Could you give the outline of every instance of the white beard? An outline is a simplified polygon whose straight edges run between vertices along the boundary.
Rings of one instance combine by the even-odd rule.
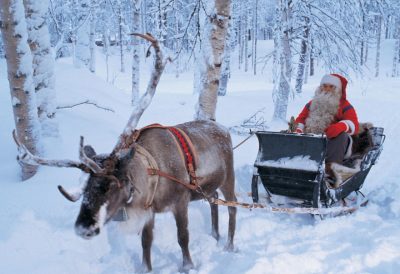
[[[332,92],[323,92],[319,86],[316,91],[310,107],[309,115],[305,122],[305,133],[309,133],[320,134],[324,133],[325,129],[333,122],[338,111],[339,106],[341,97],[341,90],[337,88]]]

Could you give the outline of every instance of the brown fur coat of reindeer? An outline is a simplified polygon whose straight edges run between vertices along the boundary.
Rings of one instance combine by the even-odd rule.
[[[20,150],[19,161],[28,164],[78,168],[89,174],[89,178],[79,193],[70,193],[59,185],[60,192],[71,201],[76,201],[83,195],[80,211],[75,224],[75,230],[78,235],[84,238],[89,239],[99,234],[104,224],[111,220],[118,210],[124,207],[127,211],[129,222],[143,222],[142,237],[143,258],[142,263],[144,271],[152,271],[150,251],[153,239],[154,218],[156,213],[171,211],[174,215],[177,227],[178,242],[181,248],[183,257],[182,271],[188,271],[193,265],[188,246],[189,241],[188,222],[188,205],[190,201],[209,197],[216,197],[218,188],[227,200],[236,201],[234,186],[233,154],[231,139],[228,131],[214,121],[193,121],[175,126],[183,131],[190,139],[196,152],[196,174],[201,191],[192,190],[165,177],[149,174],[148,169],[155,166],[160,170],[184,182],[190,182],[188,173],[176,142],[167,129],[159,128],[151,128],[143,131],[133,143],[125,143],[135,133],[135,129],[141,115],[150,103],[165,65],[159,45],[157,40],[150,35],[134,34],[144,38],[151,42],[156,52],[156,58],[155,67],[146,92],[133,112],[125,129],[113,151],[109,154],[97,155],[92,147],[83,145],[83,137],[81,137],[80,152],[80,161],[62,160],[47,160],[31,154],[14,136]],[[229,221],[227,249],[233,251],[233,243],[236,221],[236,208],[229,206]],[[212,234],[218,241],[219,236],[218,223],[218,205],[211,204]],[[142,215],[141,221],[135,218]]]

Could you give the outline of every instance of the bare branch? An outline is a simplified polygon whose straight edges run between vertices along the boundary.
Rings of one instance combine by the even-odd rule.
[[[86,104],[93,105],[98,108],[115,113],[115,111],[113,109],[101,106],[96,103],[89,100],[87,100],[85,101],[71,105],[59,106],[55,109],[61,109],[72,108],[81,105]]]

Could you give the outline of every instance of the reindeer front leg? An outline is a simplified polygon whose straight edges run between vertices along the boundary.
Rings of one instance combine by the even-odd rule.
[[[151,256],[151,249],[153,238],[154,218],[154,214],[151,219],[146,224],[143,228],[142,233],[142,247],[143,251],[142,262],[142,271],[147,272],[148,272],[152,271]]]
[[[180,271],[183,272],[187,272],[194,267],[190,254],[188,246],[189,242],[188,221],[188,202],[182,202],[177,206],[173,212],[175,219],[177,228],[177,232],[178,242],[181,248],[183,257],[183,263],[182,267]]]

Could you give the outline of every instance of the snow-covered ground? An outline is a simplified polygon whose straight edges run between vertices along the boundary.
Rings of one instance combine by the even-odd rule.
[[[369,204],[352,215],[316,222],[309,216],[304,216],[266,213],[261,210],[238,210],[235,242],[237,252],[229,253],[223,250],[227,234],[227,224],[228,216],[226,208],[220,208],[220,230],[222,238],[218,244],[210,234],[209,205],[202,201],[191,203],[189,211],[190,249],[196,268],[193,273],[400,273],[400,147],[397,142],[400,134],[400,79],[389,78],[393,42],[384,42],[380,78],[354,79],[348,90],[348,98],[355,107],[361,121],[368,121],[385,128],[386,140],[383,153],[366,180],[363,191],[371,199]],[[0,154],[0,273],[62,274],[115,273],[131,273],[140,271],[141,253],[140,235],[127,235],[127,252],[123,254],[111,253],[105,232],[91,240],[84,240],[75,235],[73,227],[79,208],[79,203],[70,203],[59,194],[56,186],[75,187],[78,183],[80,174],[79,170],[42,167],[36,176],[28,181],[21,183],[18,176],[19,166],[15,160],[16,149],[11,137],[14,126],[4,60],[0,60],[0,69]],[[97,76],[83,70],[74,69],[68,59],[57,61],[57,94],[60,107],[88,100],[115,111],[107,111],[88,104],[59,110],[58,115],[61,136],[58,140],[44,139],[47,157],[77,159],[79,136],[83,134],[87,143],[92,144],[98,152],[109,152],[115,143],[130,114],[129,74],[118,74],[116,65],[110,64],[115,77],[114,86],[106,83],[102,58],[99,54]],[[272,85],[268,67],[263,74],[254,75],[238,71],[233,71],[226,97],[219,98],[217,120],[225,126],[237,125],[257,111],[264,108],[264,116],[267,121],[272,115],[273,107],[271,97]],[[184,73],[178,79],[172,72],[164,74],[152,104],[143,116],[139,126],[155,122],[169,125],[192,120],[196,96],[192,94],[192,73]],[[152,255],[153,273],[176,273],[181,265],[181,253],[176,237],[175,223],[170,213],[157,215]],[[258,149],[257,138],[252,138],[235,151],[236,188],[241,201],[250,201],[246,194],[250,190],[252,168]],[[288,111],[288,116],[297,114],[310,98],[323,72],[311,78],[302,95],[291,100]],[[232,135],[234,144],[238,143],[245,137]],[[149,75],[145,72],[141,82],[143,88]],[[270,124],[272,130],[283,126]]]

